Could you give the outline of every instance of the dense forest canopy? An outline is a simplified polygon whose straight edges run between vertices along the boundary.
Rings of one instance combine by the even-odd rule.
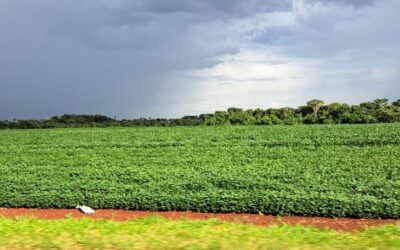
[[[307,102],[306,105],[295,108],[288,107],[263,109],[258,108],[245,110],[244,109],[232,107],[225,111],[217,111],[212,114],[203,114],[195,116],[185,116],[181,118],[171,119],[154,119],[150,118],[130,119],[125,119],[119,120],[102,115],[86,115],[66,114],[59,116],[55,116],[48,119],[34,120],[24,120],[0,121],[0,129],[24,129],[47,128],[80,127],[124,127],[147,126],[193,126],[204,125],[208,126],[215,125],[267,125],[284,124],[288,125],[299,124],[346,124],[381,123],[400,122],[400,99],[390,104],[387,98],[384,98],[355,105],[350,105],[343,103],[337,103],[325,104],[323,100],[314,99]]]

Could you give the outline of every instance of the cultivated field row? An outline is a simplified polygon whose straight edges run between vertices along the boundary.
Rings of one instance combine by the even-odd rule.
[[[169,210],[213,212],[241,212],[283,214],[314,216],[328,216],[400,218],[400,124],[375,124],[377,125],[291,126],[262,127],[258,126],[145,128],[31,130],[0,131],[0,207],[63,208],[71,208],[82,203],[97,208],[112,208],[142,210]]]

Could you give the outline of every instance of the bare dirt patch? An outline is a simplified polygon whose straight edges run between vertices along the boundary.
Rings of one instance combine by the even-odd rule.
[[[313,226],[319,228],[325,228],[343,231],[353,231],[372,226],[380,226],[390,224],[395,224],[400,225],[400,221],[392,219],[363,219],[341,218],[308,217],[290,216],[283,216],[278,218],[271,215],[245,214],[240,214],[230,213],[226,214],[183,212],[159,212],[137,211],[115,210],[96,210],[96,214],[85,214],[75,209],[32,209],[20,208],[16,209],[6,208],[0,208],[0,216],[12,218],[21,216],[45,219],[63,219],[67,217],[78,218],[108,219],[118,221],[124,221],[151,216],[160,216],[169,219],[175,220],[179,219],[202,220],[213,218],[231,222],[251,224],[264,226],[284,224],[309,226]]]

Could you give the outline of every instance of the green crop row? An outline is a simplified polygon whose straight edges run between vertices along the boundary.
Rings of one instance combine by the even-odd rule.
[[[0,131],[0,207],[11,207],[68,208],[83,204],[98,208],[112,208],[146,210],[183,210],[217,212],[238,212],[330,216],[400,218],[400,124],[374,124],[376,125],[286,126],[262,127],[258,126],[149,128],[66,129],[52,130],[24,130]]]

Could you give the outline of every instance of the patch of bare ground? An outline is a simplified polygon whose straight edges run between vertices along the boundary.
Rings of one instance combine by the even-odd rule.
[[[44,219],[64,219],[68,217],[77,218],[107,219],[117,221],[124,221],[151,216],[159,216],[173,220],[181,219],[200,220],[204,220],[214,218],[229,222],[242,223],[264,226],[284,224],[294,225],[313,226],[319,228],[326,228],[341,231],[353,231],[372,226],[380,226],[390,224],[400,224],[400,220],[388,219],[364,219],[342,218],[309,217],[291,216],[285,216],[277,217],[270,215],[226,213],[228,214],[210,213],[184,212],[161,212],[139,211],[115,210],[96,210],[96,214],[85,214],[75,209],[52,209],[0,208],[0,216],[11,218],[16,217],[30,217]]]

